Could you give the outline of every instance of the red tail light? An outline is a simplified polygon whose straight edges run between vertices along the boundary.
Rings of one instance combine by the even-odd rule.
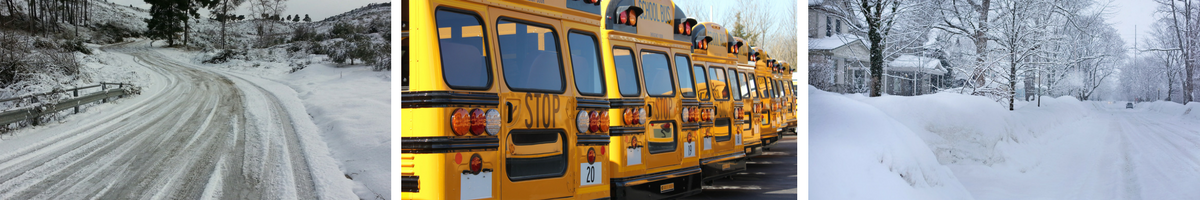
[[[598,112],[594,111],[591,111],[588,113],[589,117],[589,121],[588,132],[593,133],[598,132],[600,128],[600,116]]]
[[[486,118],[484,112],[480,109],[473,109],[470,113],[470,132],[475,135],[486,135],[485,129],[487,123]]]
[[[639,119],[640,117],[637,109],[635,108],[629,108],[624,112],[628,113],[626,115],[626,125],[636,125],[640,124],[640,120]]]
[[[461,136],[469,134],[471,126],[470,116],[465,109],[460,108],[455,110],[451,113],[451,120],[452,130],[456,135]]]

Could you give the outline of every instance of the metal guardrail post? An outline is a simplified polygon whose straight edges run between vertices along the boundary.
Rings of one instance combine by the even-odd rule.
[[[73,90],[73,97],[77,98],[78,96],[78,89],[74,89],[76,90]],[[79,106],[77,104],[74,108],[74,114],[77,114],[79,110]]]
[[[101,85],[102,91],[107,91],[106,84],[102,82],[101,81]],[[107,103],[107,98],[105,98],[100,101],[103,103]]]

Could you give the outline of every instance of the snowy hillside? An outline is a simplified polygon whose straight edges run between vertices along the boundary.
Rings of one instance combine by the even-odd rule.
[[[935,156],[937,164],[912,161],[910,165],[948,167],[954,174],[946,176],[926,176],[943,183],[950,182],[960,183],[974,199],[1198,199],[1200,195],[1194,188],[1200,187],[1200,171],[1186,169],[1200,169],[1200,153],[1194,150],[1200,139],[1200,123],[1195,116],[1197,104],[1183,105],[1168,102],[1138,103],[1131,109],[1125,108],[1125,102],[1111,102],[1079,101],[1070,97],[1042,100],[1040,108],[1036,102],[1017,102],[1016,110],[1010,111],[986,97],[946,93],[911,97],[887,96],[869,98],[858,95],[831,94],[810,87],[810,131],[811,139],[810,183],[815,199],[861,198],[851,191],[871,191],[859,188],[886,188],[881,196],[897,196],[924,199],[961,194],[957,191],[930,189],[912,191],[903,185],[886,187],[878,185],[887,181],[844,178],[876,175],[886,179],[899,180],[877,171],[881,169],[907,169],[888,165],[887,158]],[[894,151],[890,146],[914,145],[926,147]],[[889,134],[916,135],[920,140],[913,141]],[[869,137],[846,133],[867,132],[873,134]],[[860,155],[830,152],[867,152]],[[822,179],[822,174],[843,174]],[[860,161],[866,159],[877,159],[873,162]],[[880,127],[871,130],[861,127]],[[921,184],[909,184],[915,188]]]

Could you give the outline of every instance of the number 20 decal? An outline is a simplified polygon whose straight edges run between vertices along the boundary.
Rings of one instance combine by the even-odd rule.
[[[602,179],[602,163],[595,162],[597,155],[594,148],[589,148],[587,152],[587,163],[581,163],[580,178],[581,178],[580,183],[581,186],[585,185],[589,185],[600,184]]]

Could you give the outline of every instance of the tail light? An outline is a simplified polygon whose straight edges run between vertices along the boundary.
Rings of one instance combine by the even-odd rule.
[[[577,128],[580,133],[588,133],[590,129],[590,124],[591,120],[592,120],[587,111],[579,111],[577,115],[576,122]]]
[[[638,124],[642,124],[647,122],[647,114],[645,109],[643,108],[638,108]]]
[[[644,109],[640,108],[629,108],[624,110],[624,120],[626,125],[637,125],[645,123],[646,119],[646,113]]]
[[[689,108],[690,112],[689,118],[691,118],[690,122],[691,121],[694,122],[699,121],[700,117],[700,113],[698,108],[694,107],[690,107],[692,108]]]
[[[688,123],[691,121],[692,121],[690,115],[690,109],[688,108],[683,108],[682,111],[681,117],[683,122]]]
[[[486,129],[487,133],[494,136],[500,131],[501,117],[500,113],[494,109],[489,109],[486,113]]]
[[[469,134],[471,127],[471,123],[470,116],[465,109],[460,108],[455,110],[451,114],[451,120],[452,130],[456,135],[461,136]]]
[[[624,120],[625,120],[625,125],[634,125],[634,110],[630,109],[625,109],[625,111],[623,111],[623,115],[626,116],[621,118]]]
[[[475,135],[486,135],[486,125],[487,123],[484,112],[480,109],[473,109],[470,113],[470,132]]]
[[[602,132],[608,132],[609,130],[609,116],[607,111],[600,111],[598,116],[599,122],[599,131]]]
[[[599,113],[595,111],[592,111],[588,113],[589,118],[588,129],[587,133],[588,132],[598,132],[600,124]]]

